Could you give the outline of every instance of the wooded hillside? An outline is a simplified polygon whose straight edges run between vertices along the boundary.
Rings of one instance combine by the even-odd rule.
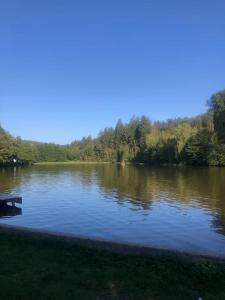
[[[224,90],[213,95],[208,102],[208,111],[202,115],[192,118],[179,118],[162,122],[152,122],[147,116],[137,117],[132,117],[128,123],[123,123],[120,119],[114,128],[106,128],[100,132],[97,138],[86,137],[79,141],[75,141],[68,145],[59,145],[51,143],[44,143],[29,141],[24,141],[19,138],[14,138],[0,126],[0,166],[19,164],[23,165],[35,162],[54,161],[72,161],[76,160],[85,161],[101,161],[120,162],[124,161],[135,162],[140,162],[152,164],[172,164],[211,165],[220,166],[225,165],[225,90]]]

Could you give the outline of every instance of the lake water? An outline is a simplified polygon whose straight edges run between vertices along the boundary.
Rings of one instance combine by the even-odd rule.
[[[0,192],[17,194],[23,197],[23,204],[14,208],[10,207],[0,208],[0,223],[13,224],[17,225],[51,230],[82,235],[149,245],[172,249],[190,251],[198,253],[207,253],[225,256],[225,168],[181,167],[160,167],[130,166],[122,167],[110,164],[80,164],[74,165],[34,166],[27,168],[0,169]]]

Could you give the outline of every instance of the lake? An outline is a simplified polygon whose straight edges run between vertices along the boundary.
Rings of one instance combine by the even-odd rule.
[[[71,165],[39,165],[26,168],[0,169],[0,192],[17,194],[23,197],[23,203],[15,208],[11,207],[0,208],[0,223],[10,224],[50,230],[126,242],[138,243],[172,249],[189,251],[197,253],[207,253],[225,256],[225,168],[201,167],[153,167],[130,165],[123,168],[117,165],[109,164],[75,164]]]

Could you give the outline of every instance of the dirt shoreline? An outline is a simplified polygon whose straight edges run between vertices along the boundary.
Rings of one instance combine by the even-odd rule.
[[[20,226],[10,225],[4,224],[0,224],[0,232],[15,234],[31,237],[40,240],[52,239],[67,243],[72,245],[76,245],[84,247],[91,248],[114,253],[123,254],[130,254],[144,256],[171,256],[183,259],[198,260],[211,260],[217,262],[225,263],[225,255],[214,255],[210,253],[204,252],[199,253],[192,251],[182,251],[176,250],[157,247],[148,245],[119,241],[113,241],[105,239],[72,234],[46,230],[47,229],[37,229]]]

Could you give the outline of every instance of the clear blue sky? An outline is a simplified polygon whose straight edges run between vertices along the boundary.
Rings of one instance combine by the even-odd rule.
[[[119,118],[127,122],[132,115],[147,115],[153,120],[161,120],[181,116],[193,116],[206,111],[205,103],[212,93],[225,88],[225,0],[147,0],[92,0],[86,1],[60,0],[8,0],[1,1],[0,10],[0,123],[15,136],[19,135],[23,138],[50,142],[65,143],[89,135],[96,136],[99,130],[107,126],[113,126]]]

